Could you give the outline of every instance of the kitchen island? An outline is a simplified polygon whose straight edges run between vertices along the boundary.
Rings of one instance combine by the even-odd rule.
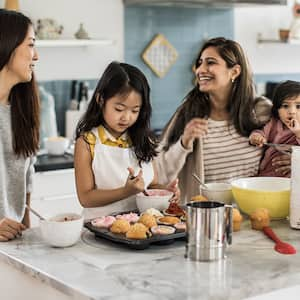
[[[22,291],[23,299],[34,299],[34,285],[44,287],[46,300],[46,290],[50,288],[59,293],[54,299],[172,299],[176,300],[189,299],[244,299],[290,287],[299,289],[300,277],[300,231],[290,229],[287,221],[272,221],[271,226],[274,230],[284,241],[289,242],[298,250],[296,255],[282,255],[273,249],[274,243],[265,236],[262,232],[251,230],[249,221],[245,220],[242,225],[242,230],[233,234],[233,245],[229,247],[226,259],[215,262],[193,262],[184,258],[185,248],[185,241],[179,240],[169,245],[152,246],[144,250],[132,250],[120,245],[104,240],[95,240],[94,235],[84,228],[81,239],[75,246],[68,248],[52,248],[44,244],[40,237],[38,228],[26,230],[21,238],[7,243],[0,243],[0,268],[9,266],[33,281],[33,287]],[[17,298],[10,298],[8,290],[4,299],[8,300]]]

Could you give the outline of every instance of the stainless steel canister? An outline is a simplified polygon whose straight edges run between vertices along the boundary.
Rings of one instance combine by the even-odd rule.
[[[186,257],[192,260],[201,261],[210,261],[224,258],[227,245],[232,243],[232,206],[220,202],[206,201],[202,201],[200,202],[191,202],[187,204],[187,232]]]

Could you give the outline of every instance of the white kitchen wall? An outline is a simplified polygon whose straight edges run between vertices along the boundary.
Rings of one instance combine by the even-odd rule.
[[[257,37],[258,33],[261,33],[263,38],[268,39],[278,39],[278,32],[279,28],[290,28],[293,17],[292,12],[292,7],[295,0],[288,0],[288,6],[261,6],[237,8],[234,9],[234,38],[240,43],[247,53],[253,70],[255,74],[277,74],[300,73],[300,44],[295,45],[280,43],[273,43],[257,44]]]
[[[61,38],[66,39],[74,39],[74,33],[78,30],[80,22],[82,23],[92,39],[107,39],[113,42],[109,45],[82,47],[60,47],[38,48],[39,58],[36,68],[36,76],[39,81],[44,80],[73,79],[77,79],[84,78],[88,79],[99,78],[104,69],[111,60],[123,60],[124,56],[124,8],[122,0],[28,0],[19,0],[20,6],[20,11],[29,16],[35,22],[40,18],[53,18],[64,27],[63,33]],[[4,7],[4,0],[0,0],[0,7]]]

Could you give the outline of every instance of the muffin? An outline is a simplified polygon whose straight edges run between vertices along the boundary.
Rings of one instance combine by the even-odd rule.
[[[191,199],[191,201],[209,201],[207,200],[209,199],[204,196],[200,194],[200,195],[193,196]]]
[[[110,226],[110,231],[114,233],[126,233],[130,228],[130,224],[127,220],[121,219],[117,219],[119,220],[114,221],[111,227]]]
[[[175,228],[170,226],[162,225],[157,225],[159,226],[155,226],[151,228],[151,232],[155,235],[166,235],[173,234],[175,232]]]
[[[267,209],[263,208],[259,208],[257,209],[251,213],[250,218],[252,229],[257,230],[262,230],[263,228],[264,227],[269,226],[270,221],[270,217],[269,212]]]
[[[165,217],[161,217],[157,219],[158,223],[162,224],[173,225],[180,222],[180,219],[176,217],[172,216],[163,216]]]
[[[233,222],[233,231],[235,232],[240,230],[241,224],[243,219],[242,215],[241,215],[239,210],[237,208],[233,208],[233,218],[232,216]]]
[[[143,224],[148,228],[150,228],[154,226],[157,226],[156,218],[153,216],[148,214],[144,214],[139,218],[138,222]]]
[[[147,238],[150,234],[150,233],[147,227],[141,223],[135,223],[135,224],[131,226],[129,230],[128,230],[126,234],[126,238],[135,239],[147,239]]]

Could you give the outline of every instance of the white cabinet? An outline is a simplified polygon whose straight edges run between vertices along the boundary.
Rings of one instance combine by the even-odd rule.
[[[38,172],[34,174],[33,183],[33,191],[31,197],[31,206],[39,212],[43,217],[50,217],[60,213],[70,212],[81,213],[82,209],[77,197],[75,183],[74,169],[63,169],[54,171]],[[31,213],[31,226],[33,227],[39,225],[39,220]]]

